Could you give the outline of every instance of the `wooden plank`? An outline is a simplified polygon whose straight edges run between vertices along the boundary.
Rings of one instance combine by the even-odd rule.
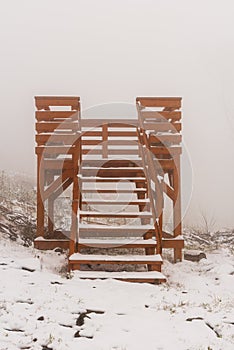
[[[122,177],[127,176],[125,177],[134,176],[144,176],[144,172],[142,168],[136,168],[138,167],[134,168],[87,168],[82,168],[81,172],[82,176],[89,176],[108,177]]]
[[[40,146],[36,147],[36,154],[44,154],[44,156],[47,155],[58,155],[62,154],[64,155],[69,154],[73,154],[78,151],[77,147],[75,146]]]
[[[141,116],[143,119],[144,120],[148,119],[159,120],[169,120],[174,121],[172,122],[179,121],[181,118],[181,111],[143,111],[145,110],[141,111]]]
[[[136,200],[112,200],[103,198],[102,200],[98,199],[94,199],[84,198],[83,200],[83,204],[94,205],[132,205],[136,206],[140,205],[144,206],[148,204],[149,203],[148,199]]]
[[[43,109],[48,110],[49,108],[49,106],[68,106],[72,108],[74,110],[80,110],[80,97],[68,96],[35,96],[35,101],[36,107],[38,110]]]
[[[164,182],[163,183],[163,188],[164,192],[169,196],[170,200],[171,198],[174,202],[175,196],[175,194],[174,189]]]
[[[38,237],[38,238],[34,240],[34,247],[35,249],[44,250],[53,250],[58,247],[62,249],[67,250],[69,247],[69,240],[55,239],[40,239],[40,237]]]
[[[108,155],[138,155],[138,149],[108,149]],[[96,149],[92,148],[84,149],[83,147],[82,152],[82,154],[98,155],[102,155],[102,149]]]
[[[63,123],[57,122],[39,122],[37,123],[36,124],[36,130],[38,133],[53,132],[57,130],[70,130],[73,132],[77,130],[78,130],[78,123],[76,122],[61,122]]]
[[[123,190],[119,189],[87,189],[83,188],[82,191],[82,193],[119,193],[126,193],[124,194],[131,193],[137,193],[141,192],[146,193],[147,191],[147,189],[146,188],[130,189]]]
[[[137,248],[155,248],[156,244],[156,241],[152,239],[131,239],[133,240],[127,239],[80,239],[78,243],[79,247],[82,248],[86,247],[101,248],[115,248],[113,247],[124,248],[132,249]]]
[[[44,162],[44,168],[49,170],[49,169],[53,170],[71,169],[72,171],[73,167],[73,163],[71,159],[66,160],[60,159],[49,159],[51,160],[45,159]]]
[[[87,159],[83,160],[82,165],[82,166],[86,167],[90,166],[93,167],[93,166],[101,168],[116,167],[114,168],[121,167],[133,167],[135,166],[143,168],[142,167],[142,163],[141,159],[132,159],[134,160],[126,159],[117,159],[113,158],[111,159],[106,160],[100,159]]]
[[[136,137],[136,132],[134,131],[108,131],[108,136],[113,137]],[[102,131],[86,130],[82,130],[82,136],[85,137],[102,137]]]
[[[156,284],[166,282],[166,278],[162,273],[157,271],[143,272],[117,272],[95,271],[76,271],[75,273],[77,278],[84,279],[88,279],[92,280],[99,279],[115,279],[121,281],[128,282],[147,283],[151,283]],[[74,269],[75,269],[73,265],[72,267]]]
[[[144,122],[143,125],[145,130],[154,130],[157,132],[168,132],[170,131],[175,133],[181,131],[182,127],[181,123],[160,122],[153,122],[155,123],[149,122]]]
[[[108,146],[110,145],[118,146],[116,145],[123,146],[130,145],[134,146],[138,145],[138,141],[137,139],[135,140],[124,139],[118,140],[113,140],[107,139],[106,142]],[[104,140],[89,139],[82,139],[82,145],[98,145],[104,142],[102,141]]]
[[[181,236],[179,236],[176,238],[163,238],[162,243],[162,247],[165,249],[171,248],[178,249],[183,249],[184,247],[184,239],[182,238],[183,237],[179,238]]]
[[[133,237],[143,237],[144,235],[148,233],[153,235],[155,232],[153,225],[148,225],[136,226],[132,225],[114,226],[97,225],[87,224],[81,224],[80,227],[80,235],[83,235],[83,237],[88,236],[101,238],[102,237],[119,237],[130,238],[128,237],[129,235],[131,239]]]
[[[159,163],[160,167],[164,170],[162,171],[171,171],[173,170],[175,165],[174,164],[174,160],[172,159],[157,159],[159,160],[155,161],[155,163],[156,168],[157,168]]]
[[[141,182],[145,183],[146,181],[146,179],[142,177],[126,177],[122,178],[118,177],[108,177],[110,178],[105,177],[91,176],[92,177],[86,176],[88,177],[81,176],[80,179],[83,183],[87,183],[89,182],[93,183],[98,182],[120,182],[118,181],[125,182],[131,182],[129,181],[136,182]]]
[[[79,134],[75,133],[76,134],[53,134],[49,133],[51,134],[37,134],[35,138],[35,139],[38,144],[38,145],[42,145],[48,143],[49,145],[55,143],[53,144],[59,143],[57,144],[68,145],[73,145],[79,138]]]
[[[144,264],[161,265],[162,263],[162,259],[160,255],[146,255],[148,256],[142,255],[114,255],[116,256],[110,255],[90,255],[92,254],[87,255],[78,253],[75,253],[69,257],[69,263],[76,264],[76,263],[83,264],[91,263],[92,264]]]
[[[158,155],[172,155],[172,156],[181,154],[182,152],[182,148],[180,147],[167,147],[155,146],[151,146],[150,150],[153,154]]]
[[[67,170],[66,171],[62,171],[64,172],[55,180],[48,186],[46,190],[44,190],[43,197],[42,195],[44,201],[48,199],[52,194],[60,188],[67,179],[71,177],[71,172]]]
[[[168,144],[166,143],[173,144],[177,144],[181,143],[182,139],[182,135],[178,134],[173,134],[167,135],[169,134],[164,135],[150,134],[149,137],[149,142],[150,144],[157,143]]]
[[[181,108],[181,104],[182,98],[180,97],[137,97],[135,102],[139,102],[141,106],[148,107],[171,107],[175,109],[179,109]]]
[[[106,124],[110,127],[115,128],[113,127],[122,128],[135,128],[139,123],[137,119],[81,119],[81,127],[94,127],[96,128],[101,127]]]
[[[35,117],[38,122],[45,121],[53,121],[56,119],[63,119],[65,120],[69,118],[70,119],[74,121],[77,120],[78,122],[78,116],[79,116],[78,112],[70,111],[36,111],[35,113]]]
[[[53,197],[56,199],[60,195],[73,183],[73,178],[68,178],[62,185],[58,190],[53,193]]]
[[[91,211],[80,211],[80,217],[98,217],[121,218],[152,218],[152,214],[149,212],[144,211],[142,212],[112,212],[108,211],[108,212],[101,211],[97,212]]]

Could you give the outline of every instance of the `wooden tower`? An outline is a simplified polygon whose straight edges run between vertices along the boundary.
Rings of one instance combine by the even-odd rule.
[[[181,98],[137,97],[136,104],[138,119],[85,119],[81,118],[80,97],[35,97],[36,107],[36,149],[38,169],[37,176],[37,237],[34,242],[35,249],[52,249],[59,247],[68,250],[68,266],[70,270],[76,270],[80,278],[112,278],[131,281],[161,282],[167,280],[161,272],[162,258],[164,248],[171,248],[174,252],[174,261],[181,261],[184,242],[181,232],[181,201],[180,178],[181,130]],[[69,229],[59,230],[55,227],[54,204],[57,198],[70,188],[71,199],[71,223]],[[164,199],[166,195],[172,203],[173,219],[173,232],[164,232]],[[130,266],[127,271],[107,272],[105,266],[114,264],[121,267]],[[135,264],[139,268],[132,271]],[[101,271],[96,268],[104,265]]]

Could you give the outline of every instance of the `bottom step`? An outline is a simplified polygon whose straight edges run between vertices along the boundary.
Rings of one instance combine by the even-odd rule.
[[[160,254],[154,255],[96,255],[88,254],[90,255],[85,254],[75,253],[76,254],[72,254],[69,258],[69,264],[73,265],[74,264],[147,264],[160,265],[161,267],[162,262],[162,258]]]
[[[74,271],[75,276],[81,279],[114,279],[129,282],[155,283],[155,284],[159,283],[166,282],[166,278],[162,273],[157,271],[141,272],[115,272],[93,271],[81,271],[75,270],[77,271]]]

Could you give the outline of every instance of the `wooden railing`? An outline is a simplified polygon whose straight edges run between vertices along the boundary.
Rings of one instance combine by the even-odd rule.
[[[72,97],[36,96],[35,101],[37,110],[35,114],[36,120],[36,144],[37,142],[36,151],[38,162],[37,191],[37,236],[44,236],[45,201],[48,201],[48,230],[51,234],[54,229],[54,200],[73,183],[72,219],[70,252],[74,251],[74,243],[77,230],[77,219],[76,219],[78,200],[77,196],[79,192],[78,183],[78,172],[80,163],[78,158],[80,153],[80,140],[79,136],[80,128],[80,97]]]
[[[147,180],[148,189],[148,193],[155,231],[156,238],[157,242],[157,246],[156,250],[157,254],[162,254],[162,230],[160,226],[160,219],[162,214],[163,206],[163,189],[158,177],[157,170],[153,157],[153,155],[150,150],[150,146],[146,132],[144,129],[142,119],[140,107],[137,102],[138,119],[139,125],[137,130],[139,141],[139,148],[141,155],[143,165]]]

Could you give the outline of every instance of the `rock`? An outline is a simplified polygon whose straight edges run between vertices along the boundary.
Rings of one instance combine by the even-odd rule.
[[[80,335],[80,331],[77,331],[74,335],[74,337],[83,337],[89,339],[93,339],[93,336],[90,336],[86,335],[88,336],[82,335]]]
[[[198,262],[202,259],[206,259],[207,258],[205,253],[200,251],[188,251],[184,253],[184,259],[187,260],[194,262]]]
[[[44,316],[41,316],[36,320],[40,321],[44,321]]]
[[[93,310],[95,309],[87,309],[87,312],[85,313],[89,314],[89,313],[104,314],[105,312],[105,311],[97,309]]]
[[[35,269],[30,268],[26,267],[23,266],[22,269],[23,270],[30,272],[35,272]]]
[[[87,314],[87,312],[83,313],[81,313],[77,319],[76,324],[77,326],[81,326],[84,325],[84,319],[86,318],[90,318]]]
[[[194,317],[190,318],[187,318],[186,321],[190,322],[194,320],[203,320],[203,318],[201,317]]]
[[[63,253],[63,249],[58,247],[54,249],[54,252],[59,253]]]

